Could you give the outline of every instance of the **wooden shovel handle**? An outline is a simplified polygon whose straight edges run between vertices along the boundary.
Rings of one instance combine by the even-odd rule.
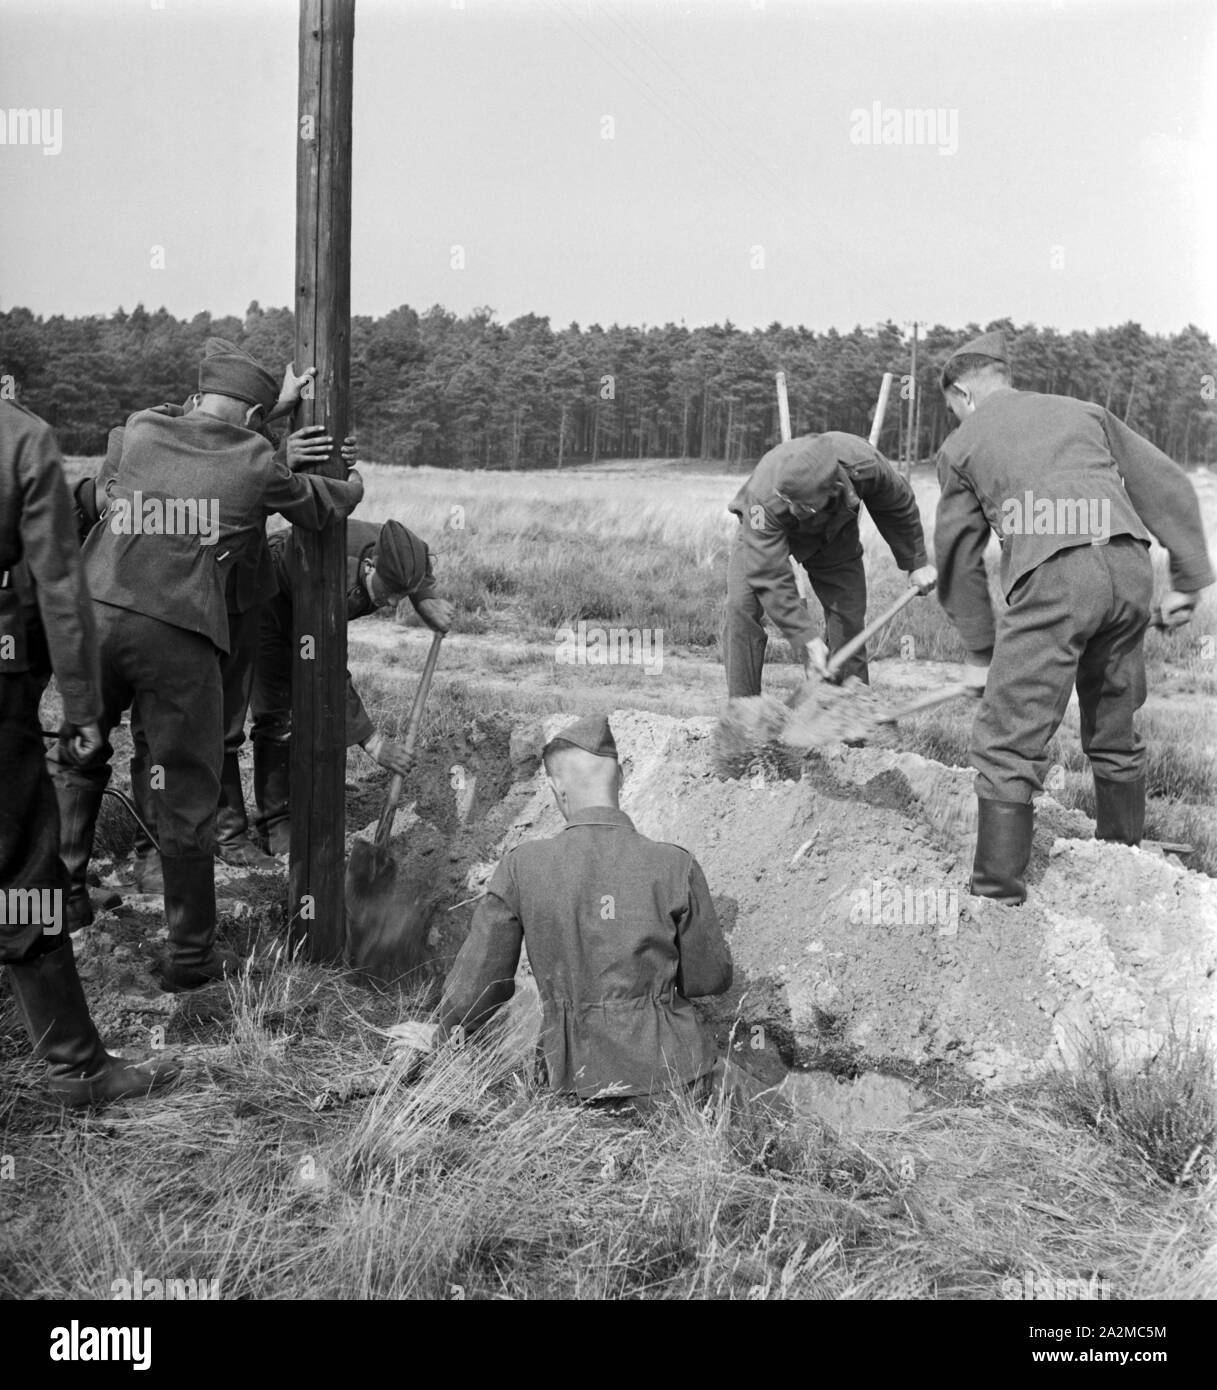
[[[850,658],[873,636],[879,631],[910,603],[920,595],[918,589],[910,588],[902,595],[900,599],[854,637],[844,644],[827,662],[827,677],[833,679]]]
[[[918,712],[933,708],[956,698],[962,697],[971,693],[971,688],[961,682],[920,696],[886,716],[883,722],[895,722]]]
[[[444,633],[435,631],[409,715],[404,743],[405,754],[409,756],[413,754],[417,741],[424,706],[427,699],[438,657],[440,646]],[[403,780],[401,774],[394,774],[391,779],[387,799],[375,832],[373,843],[381,848],[387,845],[392,824],[402,790]]]

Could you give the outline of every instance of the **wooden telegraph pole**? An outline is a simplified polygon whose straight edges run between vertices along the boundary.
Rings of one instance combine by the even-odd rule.
[[[322,424],[335,441],[330,458],[315,471],[338,479],[347,476],[339,448],[348,431],[352,105],[354,0],[300,0],[296,234],[295,369],[317,366],[315,390],[302,401],[299,425]],[[345,608],[345,523],[315,533],[293,527],[292,541],[299,574],[307,577],[294,599],[295,628],[291,756],[291,825],[289,909],[293,943],[302,943],[310,959],[339,960],[344,943],[345,727],[346,613]]]

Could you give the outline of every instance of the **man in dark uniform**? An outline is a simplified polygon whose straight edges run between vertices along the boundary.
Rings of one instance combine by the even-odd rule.
[[[216,827],[216,857],[231,865],[272,870],[277,863],[249,837],[238,754],[245,739],[245,723],[251,696],[262,605],[278,593],[278,577],[263,532],[230,576],[226,594],[231,651],[220,655],[224,749]],[[134,747],[130,768],[133,795],[144,820],[151,826],[155,818],[154,800],[148,789],[148,747],[141,721],[135,715],[130,723]],[[290,435],[285,442],[287,464],[292,471],[326,460],[333,444],[321,426],[308,426]],[[137,829],[132,857],[134,884],[141,893],[164,893],[159,853],[142,829]],[[349,436],[340,451],[349,469],[355,466],[355,439]],[[111,449],[122,430],[111,431]],[[301,474],[307,483],[318,475]],[[121,456],[121,437],[116,445]]]
[[[68,881],[59,857],[58,808],[46,766],[39,719],[39,696],[50,673],[37,668],[32,652],[46,652],[57,678],[64,709],[60,752],[68,764],[91,759],[100,749],[98,668],[92,609],[73,532],[71,500],[52,433],[43,422],[7,400],[0,400],[0,763],[6,779],[0,807],[0,962],[4,963],[35,1054],[48,1062],[50,1094],[68,1105],[84,1105],[140,1095],[177,1077],[179,1068],[169,1061],[137,1063],[108,1055],[92,1021],[77,972],[62,905]],[[33,611],[40,619],[38,633],[30,633],[28,619]]]
[[[759,695],[767,638],[762,618],[769,617],[804,665],[823,671],[826,658],[865,627],[867,588],[859,526],[860,507],[864,502],[901,569],[910,573],[910,582],[923,594],[934,588],[935,572],[928,562],[918,507],[911,487],[868,441],[847,433],[829,432],[782,442],[764,456],[728,508],[741,519],[729,560],[727,609],[723,643],[729,698]],[[805,570],[824,611],[827,644],[818,637],[789,563],[792,556]],[[841,676],[869,680],[865,647],[847,661]]]
[[[589,716],[564,729],[543,751],[544,764],[567,827],[555,837],[519,844],[500,861],[446,982],[437,1025],[420,1024],[405,1043],[423,1050],[458,1027],[474,1032],[511,998],[522,945],[526,946],[543,1005],[541,1043],[549,1085],[557,1092],[587,1100],[646,1098],[705,1082],[715,1067],[715,1048],[690,1002],[691,997],[719,994],[731,987],[732,965],[704,875],[694,856],[676,845],[655,842],[639,834],[618,806],[622,776],[611,728],[603,717]]]
[[[245,720],[249,705],[258,635],[258,607],[277,592],[277,579],[262,532],[228,574],[226,590],[230,650],[219,655],[223,698],[224,755],[216,829],[216,856],[229,864],[264,869],[274,868],[274,861],[249,838],[240,777],[239,750],[245,739]],[[126,427],[120,425],[109,432],[106,458],[96,478],[82,480],[74,490],[81,543],[98,520],[107,481],[116,473],[121,456]],[[130,721],[133,752],[130,762],[132,793],[143,820],[151,827],[155,819],[154,799],[148,786],[148,747],[137,712]],[[293,472],[328,459],[333,442],[320,424],[296,430],[283,441],[288,466]],[[158,894],[164,891],[159,855],[141,827],[136,834],[132,857],[133,879],[138,891]],[[260,430],[275,448],[281,447],[274,424],[295,409],[296,397],[289,377],[284,383],[278,404],[270,411]],[[166,404],[152,409],[177,419],[197,405],[197,392],[182,405]],[[205,343],[204,356],[241,351],[228,341],[214,336]],[[347,437],[341,452],[350,469],[355,463],[355,437]],[[306,483],[315,475],[304,473]]]
[[[1059,726],[1076,683],[1082,743],[1095,775],[1096,837],[1136,845],[1143,835],[1145,800],[1145,750],[1133,721],[1146,696],[1143,639],[1150,618],[1153,578],[1148,548],[1152,534],[1170,554],[1171,588],[1160,604],[1164,625],[1188,622],[1200,590],[1213,582],[1197,498],[1180,466],[1096,403],[1012,389],[1005,339],[995,331],[964,345],[948,359],[941,379],[948,406],[960,422],[937,457],[940,491],[935,534],[940,600],[967,648],[966,673],[982,699],[970,741],[980,816],[971,892],[1010,904],[1023,903],[1033,829],[1032,799],[1042,788],[1049,741]],[[1000,584],[1006,603],[995,625],[983,556],[993,532],[1001,539]]]
[[[292,694],[294,594],[299,578],[288,531],[274,534],[268,542],[277,589],[261,610],[252,695],[256,827],[261,841],[272,855],[287,854],[290,844],[289,780]],[[448,632],[452,619],[452,605],[437,594],[429,549],[423,541],[399,523],[392,520],[382,524],[354,521],[347,524],[347,622],[409,597],[423,622],[435,631]],[[347,672],[346,721],[348,745],[360,744],[383,768],[404,775],[409,767],[402,746],[375,729]]]
[[[305,479],[291,472],[257,429],[276,403],[278,382],[246,354],[235,349],[206,355],[200,367],[200,402],[178,419],[150,410],[129,420],[117,472],[106,482],[106,508],[85,542],[83,557],[99,634],[104,739],[133,701],[147,736],[155,786],[170,952],[163,983],[170,990],[194,988],[217,978],[235,963],[215,950],[214,826],[222,755],[222,702],[218,654],[229,649],[226,595],[229,573],[259,541],[266,514],[274,510],[313,530],[350,513],[362,495],[362,480]],[[87,920],[85,877],[101,795],[110,775],[108,742],[95,760],[78,769],[51,753],[63,829],[62,856],[69,873],[79,921]],[[293,380],[297,395],[309,373]]]

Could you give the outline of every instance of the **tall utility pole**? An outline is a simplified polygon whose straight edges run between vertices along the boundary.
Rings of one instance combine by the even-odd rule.
[[[322,424],[335,441],[330,458],[314,471],[340,479],[347,475],[339,448],[348,431],[352,108],[354,0],[300,0],[296,232],[295,362],[297,370],[316,365],[315,389],[301,404],[301,425]],[[346,617],[345,594],[346,551],[344,522],[315,533],[293,527],[292,541],[298,573],[307,579],[295,596],[291,762],[291,839],[288,907],[292,939],[314,960],[333,961],[341,957],[345,937],[344,870],[346,732],[345,723]]]

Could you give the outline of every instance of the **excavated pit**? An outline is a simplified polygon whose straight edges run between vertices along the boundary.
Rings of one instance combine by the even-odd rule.
[[[1131,1062],[1153,1056],[1170,1033],[1208,1034],[1217,1010],[1217,883],[1157,851],[1094,842],[1092,823],[1046,796],[1039,802],[1027,904],[1015,910],[967,895],[975,825],[970,773],[900,751],[892,734],[865,748],[833,743],[802,757],[785,748],[752,758],[744,778],[722,780],[715,721],[617,710],[611,717],[627,780],[622,804],[643,833],[688,847],[705,869],[733,954],[737,979],[728,995],[698,1003],[720,1042],[770,1085],[782,1083],[789,1068],[820,1070],[851,1079],[875,1071],[915,1077],[931,1073],[994,1089],[1029,1081],[1076,1057],[1098,1030]],[[562,822],[539,768],[539,749],[568,717],[529,722],[482,721],[430,742],[413,772],[391,839],[400,896],[394,910],[421,931],[424,961],[408,982],[434,998],[466,933],[478,898],[501,853],[523,839],[559,832]],[[129,900],[77,938],[79,956],[103,1022],[117,1023],[125,1009],[165,1012],[174,1005],[148,978],[149,960],[164,932],[160,901]],[[241,949],[282,935],[280,880],[219,870],[221,929]],[[349,765],[347,824],[361,836],[372,834],[388,778],[359,755]],[[127,849],[131,832],[118,808],[108,808],[99,866],[103,883],[123,883],[122,868],[104,857]],[[535,989],[524,964],[513,1012],[523,1048],[535,1026]]]
[[[1099,1029],[1132,1061],[1154,1055],[1172,1028],[1204,1033],[1212,1027],[1217,963],[1217,884],[1158,852],[1094,842],[1091,822],[1045,796],[1039,804],[1028,904],[1016,909],[969,897],[966,888],[975,824],[970,774],[893,748],[828,746],[809,755],[795,771],[755,763],[750,777],[722,780],[714,721],[617,710],[611,717],[626,777],[622,806],[645,835],[682,844],[700,860],[708,879],[735,958],[736,982],[727,996],[700,1004],[716,1031],[783,1066],[853,1071],[948,1068],[991,1089],[1028,1081],[1073,1058]],[[536,762],[541,743],[566,721],[557,716],[499,737],[492,794],[471,793],[443,754],[436,758],[417,803],[399,813],[392,842],[404,882],[426,899],[428,942],[436,985],[468,928],[475,900],[502,852],[523,839],[557,833],[562,823]],[[530,990],[524,988],[515,1009],[525,1028]]]

